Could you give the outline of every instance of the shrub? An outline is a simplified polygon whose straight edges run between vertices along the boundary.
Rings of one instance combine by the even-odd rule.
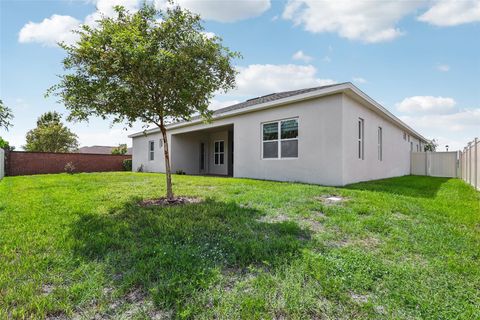
[[[185,175],[186,173],[182,170],[178,170],[177,169],[176,174],[181,175]]]
[[[70,174],[74,174],[76,169],[76,168],[72,162],[68,162],[65,166],[64,169],[66,173]]]
[[[124,171],[132,171],[132,159],[127,159],[123,160],[123,167]]]

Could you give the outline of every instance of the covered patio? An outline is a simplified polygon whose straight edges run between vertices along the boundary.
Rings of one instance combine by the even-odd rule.
[[[171,155],[172,171],[195,175],[210,175],[233,176],[234,144],[233,146],[234,130],[234,125],[228,125],[199,130],[191,132],[191,131],[185,133],[173,134],[171,138]]]

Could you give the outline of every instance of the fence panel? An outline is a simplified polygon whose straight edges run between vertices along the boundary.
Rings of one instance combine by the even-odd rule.
[[[478,190],[480,190],[480,140],[476,139],[469,143],[464,149],[461,155],[461,177],[464,181],[468,183]]]
[[[457,152],[436,152],[432,153],[427,153],[427,157],[429,158],[428,165],[428,172],[430,176],[443,177],[453,177],[451,178],[457,177],[457,159],[458,155]]]
[[[458,177],[458,156],[457,152],[411,152],[411,174],[416,175],[422,175],[440,177],[451,177],[453,178]]]
[[[5,152],[1,147],[0,149],[0,179],[1,181],[5,174]]]
[[[426,160],[427,153],[425,152],[412,152],[411,157],[411,174],[414,175],[427,175],[427,158]]]

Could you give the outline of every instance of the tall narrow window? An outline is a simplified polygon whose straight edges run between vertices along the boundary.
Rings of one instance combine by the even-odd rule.
[[[224,163],[224,141],[222,140],[220,141],[215,141],[214,144],[214,164],[217,165],[223,165]]]
[[[291,119],[289,120],[285,120],[280,122],[281,132],[281,158],[294,158],[298,157],[298,119]]]
[[[154,141],[149,141],[149,160],[152,161],[154,160]]]
[[[358,158],[362,160],[364,159],[364,120],[361,118],[359,118],[358,121]]]
[[[287,119],[284,120],[266,123],[262,124],[262,153],[263,159],[290,158],[298,158],[298,119]]]
[[[378,160],[381,161],[383,160],[383,132],[382,127],[378,127]]]
[[[263,124],[263,158],[278,158],[279,154],[279,147],[278,122],[269,123]]]
[[[200,170],[205,170],[205,143],[201,142],[200,145]]]

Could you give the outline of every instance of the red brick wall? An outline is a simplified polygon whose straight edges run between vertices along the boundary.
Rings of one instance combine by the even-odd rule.
[[[68,162],[72,162],[76,168],[74,172],[94,172],[117,171],[123,171],[123,159],[131,159],[131,155],[88,154],[76,153],[49,153],[12,151],[7,154],[6,175],[11,176],[56,173],[60,173],[65,172],[64,167]]]

